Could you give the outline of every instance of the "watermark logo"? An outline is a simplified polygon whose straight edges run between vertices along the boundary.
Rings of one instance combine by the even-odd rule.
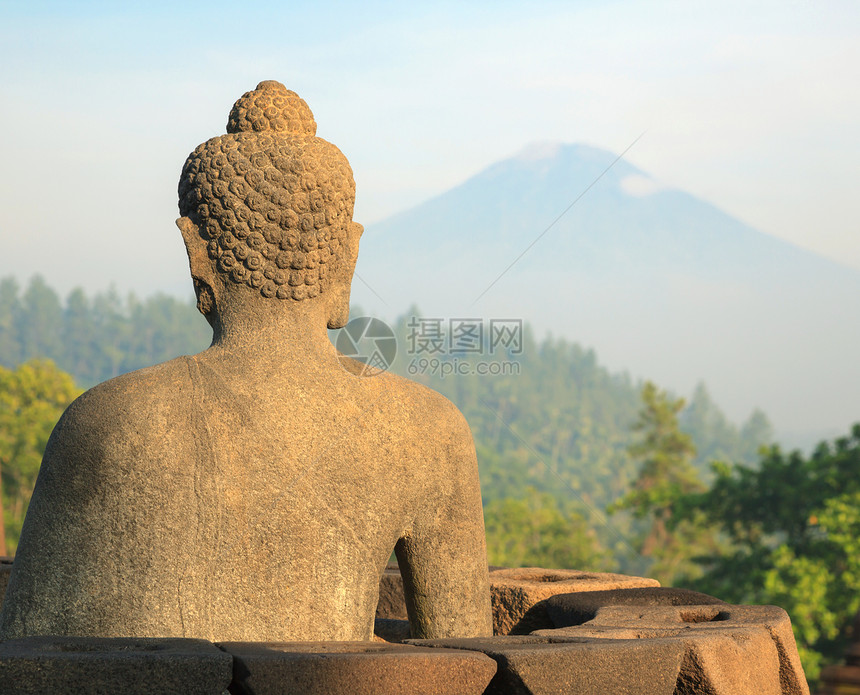
[[[398,336],[405,344],[407,360],[406,373],[411,376],[426,375],[443,379],[450,376],[516,376],[520,374],[521,365],[517,358],[523,353],[523,324],[521,319],[443,318],[413,317],[405,321],[406,334]],[[371,317],[359,317],[352,320],[338,332],[335,342],[342,364],[347,371],[362,376],[374,376],[391,368],[398,353],[398,337],[390,326],[382,320]]]
[[[389,325],[379,319],[371,317],[359,317],[349,321],[338,333],[335,346],[341,354],[339,358],[348,371],[355,373],[354,361],[363,365],[359,373],[360,376],[374,376],[389,369],[393,363],[397,353],[397,340],[393,331]]]
[[[407,373],[412,376],[423,374],[439,377],[477,375],[509,376],[520,374],[520,364],[515,358],[523,353],[523,330],[522,319],[486,319],[470,317],[444,319],[440,318],[411,317],[407,324],[407,352],[411,358],[407,367]]]
[[[480,360],[476,361],[457,358],[442,359],[435,357],[414,357],[407,366],[407,372],[410,376],[429,375],[444,379],[450,376],[468,376],[472,375],[483,376],[519,376],[521,372],[521,366],[518,361],[510,360]]]
[[[408,331],[407,338],[409,355],[465,355],[469,354],[488,355],[521,355],[523,350],[523,328],[522,319],[490,319],[486,321],[480,318],[437,318],[411,317],[407,325]]]

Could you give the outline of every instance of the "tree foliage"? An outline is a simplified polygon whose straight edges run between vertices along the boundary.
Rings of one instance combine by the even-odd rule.
[[[63,370],[73,374],[78,383],[89,387],[119,374],[171,359],[181,354],[193,354],[205,348],[211,339],[211,330],[190,300],[184,302],[161,294],[141,301],[131,293],[123,299],[112,289],[89,298],[81,289],[72,290],[64,303],[40,276],[34,276],[22,294],[14,278],[0,279],[0,365],[11,368],[24,361],[36,358],[52,360]]]
[[[691,436],[695,443],[696,453],[694,464],[706,482],[711,479],[710,463],[717,460],[732,460],[751,464],[757,461],[760,447],[773,442],[773,430],[765,414],[759,409],[755,410],[741,428],[737,428],[727,419],[714,402],[704,384],[700,382],[695,388],[688,404],[678,414],[678,420],[681,430]]]
[[[50,361],[33,360],[20,365],[13,371],[0,366],[0,471],[2,483],[2,498],[8,551],[13,553],[18,541],[24,516],[32,493],[44,450],[51,432],[63,411],[80,392],[71,376],[61,371]]]
[[[571,504],[566,510],[558,499],[547,493],[542,493],[531,487],[527,487],[520,497],[496,499],[486,505],[484,514],[490,564],[511,567],[536,566],[551,568],[588,568],[594,570],[604,568],[607,564],[606,552],[599,548],[596,535],[583,516],[577,513]]]
[[[763,452],[759,466],[714,463],[714,482],[708,491],[680,495],[673,505],[679,518],[718,528],[730,544],[722,552],[706,554],[697,559],[704,573],[691,582],[696,588],[735,603],[762,603],[782,606],[790,614],[807,676],[814,681],[822,664],[839,660],[846,643],[851,620],[860,605],[860,423],[846,437],[820,444],[808,458],[799,452],[785,453],[775,446]]]
[[[671,585],[677,577],[695,575],[697,570],[692,557],[706,547],[713,547],[715,543],[714,534],[694,520],[678,520],[674,515],[673,503],[681,495],[704,491],[705,487],[693,463],[696,452],[691,436],[681,431],[678,418],[685,405],[684,399],[674,399],[651,382],[647,382],[642,389],[643,406],[633,430],[640,436],[628,449],[634,460],[640,463],[639,473],[630,491],[610,506],[610,513],[629,509],[636,519],[648,521],[636,540],[638,551],[653,562],[647,571],[663,583]]]

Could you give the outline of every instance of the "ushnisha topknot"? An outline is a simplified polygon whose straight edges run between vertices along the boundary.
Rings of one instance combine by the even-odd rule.
[[[316,123],[305,101],[276,81],[264,81],[237,101],[231,110],[226,135],[215,137],[197,147],[186,160],[179,182],[179,210],[196,224],[219,273],[227,275],[232,282],[256,289],[265,297],[299,300],[315,297],[327,289],[343,262],[348,226],[352,219],[355,187],[350,165],[338,148],[315,135]]]
[[[259,82],[255,90],[245,93],[234,105],[230,113],[226,133],[275,131],[294,135],[313,137],[316,133],[316,124],[312,113],[306,102],[294,92],[286,89],[285,85],[273,80]]]

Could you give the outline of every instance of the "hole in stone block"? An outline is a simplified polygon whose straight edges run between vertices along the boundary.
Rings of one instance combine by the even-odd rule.
[[[679,613],[681,621],[688,623],[695,623],[724,621],[729,619],[729,614],[714,606],[696,606],[682,609]]]
[[[510,572],[500,572],[498,578],[505,580],[510,580],[543,583],[568,581],[572,581],[572,577],[564,574],[553,574],[549,573],[541,574],[526,572],[520,572],[512,571]]]

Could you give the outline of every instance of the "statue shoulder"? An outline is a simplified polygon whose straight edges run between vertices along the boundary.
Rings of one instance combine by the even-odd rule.
[[[456,444],[460,447],[474,450],[473,438],[468,422],[457,406],[442,394],[420,383],[389,373],[379,376],[385,380],[386,389],[392,392],[392,399],[400,409],[408,413],[410,423],[438,441]]]
[[[118,376],[97,385],[80,396],[67,408],[54,430],[46,454],[58,446],[103,446],[107,443],[125,438],[131,441],[152,436],[169,421],[180,424],[182,412],[189,410],[192,382],[185,356],[170,361]]]

